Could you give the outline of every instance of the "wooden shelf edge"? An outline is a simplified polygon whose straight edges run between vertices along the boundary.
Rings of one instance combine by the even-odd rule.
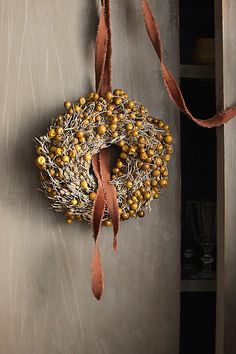
[[[181,280],[181,292],[216,292],[216,280],[209,280],[205,279],[207,280]]]
[[[188,65],[183,64],[181,65],[180,66],[180,78],[184,78],[201,79],[214,79],[215,77],[215,66],[213,65],[191,65],[193,64]]]

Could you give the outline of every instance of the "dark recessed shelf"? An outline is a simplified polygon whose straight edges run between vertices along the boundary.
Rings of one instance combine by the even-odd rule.
[[[187,65],[188,64],[182,64],[184,65],[180,65],[180,77],[183,78],[203,79],[214,79],[215,77],[215,66],[213,65],[195,65],[191,64]]]

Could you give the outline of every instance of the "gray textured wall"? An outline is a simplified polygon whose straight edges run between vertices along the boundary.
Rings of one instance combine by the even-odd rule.
[[[100,304],[95,300],[90,291],[90,265],[93,243],[90,228],[85,225],[66,225],[62,216],[49,211],[47,202],[37,190],[38,184],[34,163],[33,137],[43,132],[48,125],[50,118],[61,111],[64,99],[74,99],[92,89],[94,84],[94,41],[98,16],[97,3],[92,0],[0,0],[0,104],[1,108],[0,127],[0,195],[1,230],[0,245],[0,353],[9,354],[106,354],[173,354],[178,352],[180,212],[180,181],[178,113],[170,103],[161,80],[159,66],[153,50],[147,38],[141,16],[139,0],[112,0],[113,50],[113,87],[124,87],[132,96],[142,100],[152,113],[162,116],[172,127],[177,143],[170,169],[171,185],[153,205],[152,213],[141,220],[132,220],[122,225],[119,238],[119,252],[115,255],[112,249],[112,240],[110,230],[104,230],[101,245],[106,284],[105,292]],[[160,21],[162,36],[165,41],[165,57],[176,74],[178,66],[178,37],[177,0],[151,0],[151,5]]]

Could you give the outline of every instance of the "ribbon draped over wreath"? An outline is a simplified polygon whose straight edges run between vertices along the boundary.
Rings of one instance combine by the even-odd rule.
[[[110,0],[102,0],[101,12],[96,39],[95,62],[96,91],[89,94],[87,98],[81,97],[74,102],[66,101],[64,105],[66,109],[66,114],[57,116],[52,122],[46,134],[35,139],[37,155],[36,164],[40,171],[41,184],[46,195],[51,201],[52,208],[65,214],[67,223],[70,224],[75,219],[79,221],[84,220],[92,224],[94,241],[95,242],[91,267],[92,279],[92,291],[97,300],[101,298],[104,286],[104,279],[102,265],[99,250],[99,235],[102,224],[113,227],[113,249],[117,251],[117,235],[119,230],[120,220],[128,220],[130,216],[135,217],[143,217],[146,210],[150,210],[150,200],[158,198],[160,190],[168,185],[168,172],[167,165],[173,152],[172,138],[169,125],[157,117],[150,116],[147,109],[135,100],[132,100],[124,90],[118,88],[112,92],[111,77],[111,58],[112,54],[110,12]],[[169,96],[186,116],[200,126],[210,128],[219,126],[227,122],[236,115],[236,107],[229,108],[224,111],[215,114],[212,118],[202,119],[194,117],[188,108],[178,85],[164,61],[159,27],[155,20],[147,0],[141,0],[143,16],[148,35],[160,62],[162,77]],[[114,144],[122,148],[111,177],[110,175],[110,151],[109,147]]]

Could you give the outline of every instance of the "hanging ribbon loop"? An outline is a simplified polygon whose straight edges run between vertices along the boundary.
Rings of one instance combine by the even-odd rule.
[[[232,107],[225,110],[221,112],[216,113],[212,118],[206,119],[201,119],[194,117],[188,108],[186,104],[181,91],[175,79],[172,74],[169,70],[164,62],[159,27],[154,17],[147,0],[142,0],[142,6],[144,19],[147,32],[153,46],[159,59],[161,67],[161,71],[164,83],[170,97],[174,101],[181,111],[193,121],[197,124],[202,127],[211,128],[220,126],[226,123],[234,117],[236,116],[236,107]]]

